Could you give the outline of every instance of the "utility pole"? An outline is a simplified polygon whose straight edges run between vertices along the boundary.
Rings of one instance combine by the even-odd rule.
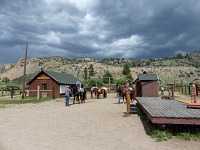
[[[110,86],[110,76],[109,79],[109,91],[111,89]]]
[[[26,69],[26,64],[27,56],[28,42],[26,42],[25,50],[25,54],[24,67],[23,77],[22,86],[22,99],[24,99],[25,91],[25,83]]]

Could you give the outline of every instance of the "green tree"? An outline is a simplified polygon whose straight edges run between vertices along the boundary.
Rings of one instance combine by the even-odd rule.
[[[126,75],[129,73],[130,73],[130,69],[128,63],[125,63],[124,67],[123,65],[123,74]]]
[[[146,66],[149,66],[151,64],[151,60],[147,60],[149,61],[146,61]]]
[[[137,67],[141,67],[141,63],[139,61],[137,64]]]
[[[8,83],[6,89],[7,90],[11,90],[12,89],[16,90],[20,90],[20,89],[19,85],[12,83]]]
[[[183,57],[184,56],[180,53],[176,54],[175,60],[177,58],[178,59],[182,59]]]
[[[105,74],[103,76],[103,82],[107,84],[109,83],[109,79],[110,79],[110,83],[114,83],[113,80],[114,82],[112,74],[107,70]]]
[[[91,87],[96,86],[96,80],[92,79],[88,79],[83,81],[84,87]]]
[[[129,72],[126,76],[128,80],[133,81],[133,79],[131,73]]]
[[[104,86],[104,84],[102,80],[103,79],[88,79],[83,81],[84,87],[93,87],[100,86]]]
[[[125,85],[125,79],[118,79],[120,80],[116,80],[116,85]]]
[[[9,78],[8,77],[4,77],[2,80],[2,82],[7,83],[9,83]]]
[[[85,66],[84,71],[84,80],[86,80],[88,75],[88,70]]]
[[[136,61],[132,61],[132,65],[131,63],[132,67],[136,67],[137,66],[137,62]]]
[[[94,76],[94,69],[92,64],[91,63],[88,69],[89,71],[89,78],[92,76]]]

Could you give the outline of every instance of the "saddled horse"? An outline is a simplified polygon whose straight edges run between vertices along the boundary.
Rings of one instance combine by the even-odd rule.
[[[83,103],[84,102],[85,104],[86,94],[86,90],[83,88],[79,88],[79,94],[80,98],[79,96],[79,102]]]
[[[130,87],[130,99],[133,104],[133,101],[136,100],[135,95],[135,89],[132,87]]]
[[[106,98],[107,96],[107,92],[105,88],[92,87],[91,90],[91,97],[93,97],[93,92],[98,99],[100,98],[100,96],[101,94],[103,98]]]
[[[121,85],[118,89],[121,94],[122,100],[123,98],[123,104],[124,102],[124,101],[126,93],[126,88],[122,86]]]
[[[135,93],[134,88],[130,87],[128,87],[128,89],[125,87],[121,86],[120,85],[119,90],[121,94],[122,100],[123,98],[123,104],[124,102],[126,98],[125,99],[126,93],[126,92],[130,92],[130,99],[133,104],[133,100],[135,99]]]
[[[75,86],[76,87],[73,87],[72,91],[74,99],[73,100],[73,105],[75,102],[76,99],[79,103],[81,103],[85,102],[85,98],[86,92],[84,88],[79,88]]]

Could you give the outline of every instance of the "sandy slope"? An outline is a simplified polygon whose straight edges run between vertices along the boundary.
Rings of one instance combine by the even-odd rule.
[[[38,104],[11,105],[4,108],[0,108],[0,150],[81,150],[121,150],[125,149],[130,150],[180,150],[199,150],[200,142],[194,141],[187,141],[179,140],[174,138],[165,142],[157,142],[146,134],[143,124],[137,114],[133,114],[129,117],[123,117],[123,114],[126,110],[126,104],[116,104],[117,100],[114,94],[109,94],[107,99],[89,99],[83,104],[75,104],[68,107],[64,107],[64,99],[58,99]]]

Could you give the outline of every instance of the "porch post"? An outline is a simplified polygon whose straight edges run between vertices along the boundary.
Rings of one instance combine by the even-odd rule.
[[[40,99],[40,87],[38,85],[37,94],[37,99]]]

